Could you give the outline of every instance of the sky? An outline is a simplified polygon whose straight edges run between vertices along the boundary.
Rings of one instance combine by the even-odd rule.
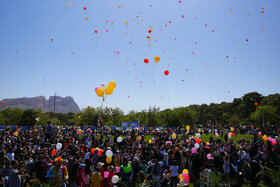
[[[230,102],[235,98],[240,98],[246,93],[256,91],[264,95],[280,93],[280,10],[280,0],[274,0],[167,0],[23,0],[1,0],[0,5],[0,100],[8,98],[43,96],[49,97],[55,94],[63,97],[72,96],[81,109],[89,106],[98,108],[103,100],[95,94],[95,88],[114,80],[118,84],[112,95],[106,96],[104,106],[113,108],[118,107],[126,113],[131,110],[140,111],[154,105],[162,109],[186,106],[194,104]],[[154,61],[155,56],[161,57],[159,62]],[[148,64],[144,63],[144,59],[149,59]],[[169,75],[163,74],[168,69]]]

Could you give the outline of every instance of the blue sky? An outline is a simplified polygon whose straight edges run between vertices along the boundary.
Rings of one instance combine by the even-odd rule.
[[[45,0],[41,1],[31,0],[2,0],[0,4],[0,69],[0,100],[6,98],[29,97],[42,95],[48,97],[56,93],[61,96],[72,96],[81,109],[88,106],[99,107],[102,99],[96,96],[94,89],[102,83],[114,81],[118,84],[112,95],[107,97],[104,106],[113,107],[118,107],[125,111],[146,109],[150,106],[157,106],[163,109],[195,104],[228,102],[249,92],[256,91],[264,95],[280,93],[280,28],[279,24],[280,14],[280,0],[227,0],[180,0],[146,0],[120,0],[116,1],[108,0]],[[156,64],[153,60],[156,55],[162,59]],[[163,72],[168,69],[170,74],[166,77]],[[145,58],[149,58],[149,64],[144,63]],[[152,33],[147,32],[153,27]],[[146,37],[150,36],[151,40]]]

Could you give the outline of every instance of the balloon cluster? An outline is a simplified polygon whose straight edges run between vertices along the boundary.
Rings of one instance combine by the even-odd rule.
[[[113,92],[113,91],[116,87],[116,82],[113,81],[109,82],[109,84],[105,83],[104,83],[100,85],[102,86],[98,87],[95,88],[95,93],[96,91],[97,96],[102,97],[105,95],[103,94],[107,95],[111,95]]]
[[[187,169],[184,169],[182,173],[182,174],[179,175],[180,183],[179,181],[180,186],[183,186],[188,185],[189,181],[189,174],[188,176],[189,173]]]
[[[106,158],[107,156],[106,161],[109,165],[112,161],[113,152],[111,150],[107,150],[106,153]]]
[[[101,156],[104,151],[104,150],[98,148],[98,147],[96,148],[94,150],[94,147],[91,151],[93,155],[96,149],[97,151],[98,149],[98,155]]]
[[[277,144],[277,140],[276,139],[271,137],[268,137],[265,135],[262,137],[264,141],[268,141],[272,143],[272,145],[276,145]]]

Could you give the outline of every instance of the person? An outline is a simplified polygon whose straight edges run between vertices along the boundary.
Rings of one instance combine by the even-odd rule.
[[[45,134],[46,142],[49,142],[51,140],[52,126],[50,120],[49,122],[48,120],[46,129]]]
[[[8,185],[10,187],[21,187],[21,178],[24,177],[29,177],[29,175],[27,174],[22,174],[24,167],[21,167],[19,170],[19,164],[17,160],[13,160],[12,162],[11,160],[11,168],[9,172]]]
[[[174,160],[172,166],[170,167],[171,177],[171,186],[173,187],[173,185],[176,187],[177,187],[178,178],[178,174],[179,168],[177,164],[176,160]]]
[[[101,179],[102,181],[101,173],[100,173],[98,168],[95,169],[95,170],[91,175],[90,179],[91,187],[100,187]]]
[[[133,178],[133,170],[131,166],[128,162],[126,156],[123,160],[123,165],[121,165],[120,170],[120,172],[122,180],[121,180],[124,185],[126,186],[130,186],[132,185],[131,182]]]
[[[79,166],[78,179],[78,183],[79,187],[85,187],[86,180],[85,177],[85,166],[87,165],[84,164],[80,164]]]
[[[10,167],[10,161],[6,161],[5,164],[4,168],[2,170],[2,177],[4,177],[5,183],[4,181],[5,185],[5,186],[9,186],[8,185],[9,172],[11,168]]]
[[[162,183],[163,176],[162,167],[163,163],[160,164],[157,159],[152,160],[154,161],[148,163],[149,167],[153,168],[151,170],[152,179],[154,180],[154,181],[152,186],[155,187],[160,187],[161,181]]]
[[[61,158],[56,158],[54,161],[54,166],[52,166],[47,174],[47,177],[51,179],[51,184],[55,186],[59,186],[62,185],[66,187],[66,181],[68,180],[69,174],[68,176],[68,171],[66,166],[62,165],[63,159]]]
[[[113,177],[115,173],[114,172],[114,167],[112,166],[108,166],[108,168],[109,174],[107,183],[108,187],[113,187],[113,184],[111,180],[112,180],[112,176]]]

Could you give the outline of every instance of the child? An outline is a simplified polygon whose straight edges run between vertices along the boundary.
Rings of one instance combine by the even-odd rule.
[[[107,185],[108,183],[108,187],[113,187],[113,185],[112,180],[111,182],[113,175],[114,177],[115,172],[114,174],[114,167],[113,166],[109,166],[108,169],[109,173],[108,180]]]

